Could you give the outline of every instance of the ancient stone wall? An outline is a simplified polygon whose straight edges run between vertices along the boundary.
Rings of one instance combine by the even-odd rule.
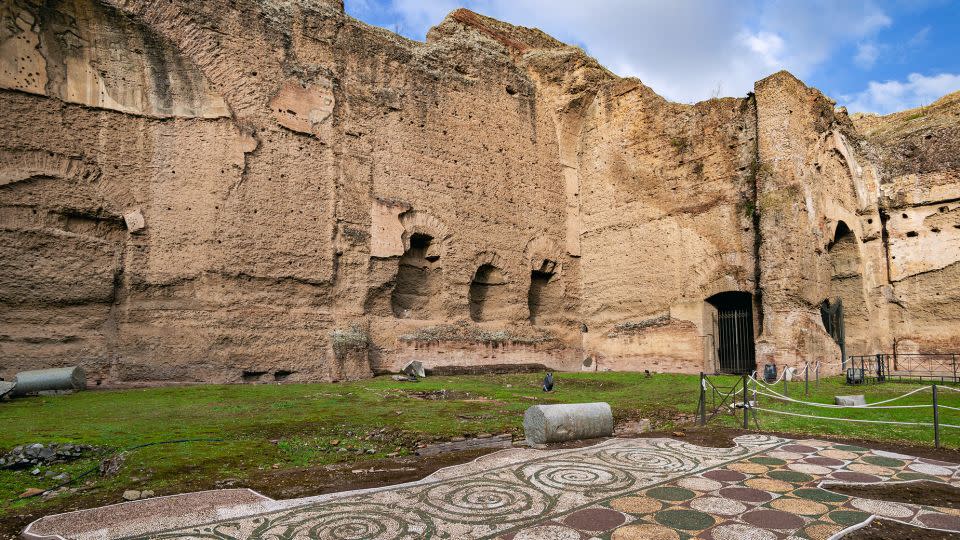
[[[819,305],[841,298],[847,311],[847,353],[954,348],[960,299],[957,163],[941,157],[957,149],[957,121],[932,111],[923,127],[871,117],[849,119],[821,94],[782,72],[757,84],[756,96],[710,100],[693,106],[668,102],[635,79],[620,79],[580,51],[533,29],[516,27],[463,10],[453,12],[421,44],[352,20],[336,0],[201,2],[0,0],[0,350],[3,378],[27,368],[84,364],[94,383],[110,386],[204,382],[261,382],[358,378],[423,360],[429,368],[530,364],[568,370],[714,371],[718,369],[717,294],[743,292],[757,337],[758,361],[838,360],[840,352],[820,320]]]

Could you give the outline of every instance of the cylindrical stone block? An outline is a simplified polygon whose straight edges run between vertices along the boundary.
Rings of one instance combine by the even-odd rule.
[[[613,432],[613,416],[609,404],[602,402],[594,403],[546,405],[531,406],[525,413],[523,422],[527,441],[531,444],[541,444],[611,436]]]
[[[11,395],[19,396],[44,391],[71,390],[82,390],[87,386],[84,369],[76,367],[72,367],[45,369],[21,372],[17,374],[14,381],[16,385]]]

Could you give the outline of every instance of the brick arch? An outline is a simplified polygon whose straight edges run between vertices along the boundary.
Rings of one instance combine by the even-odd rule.
[[[527,263],[531,271],[539,271],[552,273],[558,271],[560,263],[562,252],[559,241],[551,237],[545,236],[538,236],[531,239],[527,244],[524,251],[524,259]]]
[[[78,159],[47,151],[0,149],[0,187],[38,177],[51,177],[92,184],[100,178],[100,171],[98,167]]]
[[[411,248],[411,237],[415,234],[423,234],[428,235],[433,239],[427,255],[442,257],[445,256],[448,242],[452,234],[442,221],[428,213],[422,211],[412,210],[400,215],[400,221],[404,230],[402,237],[404,252]]]

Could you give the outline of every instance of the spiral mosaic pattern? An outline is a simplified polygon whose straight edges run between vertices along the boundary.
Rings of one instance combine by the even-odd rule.
[[[676,451],[668,451],[656,448],[633,447],[629,448],[602,450],[597,455],[597,459],[609,464],[635,471],[642,472],[671,473],[675,474],[691,471],[697,468],[698,464],[697,460]]]
[[[424,495],[424,502],[433,508],[443,513],[448,519],[464,523],[479,523],[492,520],[500,522],[514,522],[544,513],[550,508],[550,498],[543,492],[528,485],[485,479],[473,479],[467,481],[439,484],[428,489]]]
[[[589,492],[595,494],[623,490],[631,486],[636,482],[636,478],[630,473],[620,469],[600,464],[595,464],[587,462],[555,462],[546,464],[537,464],[523,468],[524,477],[535,486],[546,489]]]

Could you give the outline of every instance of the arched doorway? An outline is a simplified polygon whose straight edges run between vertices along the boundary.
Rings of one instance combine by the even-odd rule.
[[[750,373],[756,369],[754,338],[752,294],[744,292],[731,291],[718,293],[705,300],[718,311],[713,319],[713,332],[718,371],[724,373]]]

